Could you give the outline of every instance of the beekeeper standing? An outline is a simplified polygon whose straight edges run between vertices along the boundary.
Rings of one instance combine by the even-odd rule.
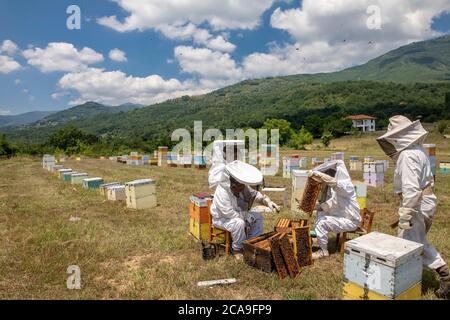
[[[329,256],[328,247],[328,233],[333,232],[340,233],[353,231],[357,229],[360,224],[361,219],[359,206],[357,201],[355,189],[348,172],[343,161],[337,160],[327,162],[320,166],[308,172],[308,176],[323,184],[322,191],[323,197],[320,199],[317,208],[317,215],[315,231],[320,249],[313,253],[313,259],[318,259]]]
[[[240,147],[245,145],[243,140],[217,140],[213,142],[212,165],[209,171],[208,177],[209,187],[211,188],[215,188],[221,180],[222,174],[224,170],[227,163],[230,163],[236,160],[241,160]]]
[[[279,207],[266,196],[255,190],[250,186],[256,186],[262,184],[263,178],[262,173],[256,168],[243,162],[237,160],[226,165],[222,172],[221,179],[217,186],[211,208],[212,224],[217,227],[231,232],[233,254],[236,254],[238,258],[242,258],[242,253],[243,243],[246,239],[258,236],[263,233],[263,218],[261,213],[250,211],[254,202],[268,207],[274,211],[279,211]]]
[[[384,152],[396,162],[396,166],[394,174],[394,192],[400,196],[401,202],[399,210],[398,237],[424,244],[423,259],[424,266],[437,272],[440,277],[440,287],[436,292],[437,297],[449,298],[450,276],[448,267],[442,257],[432,245],[428,243],[426,236],[431,227],[437,204],[437,199],[434,193],[434,180],[429,160],[422,145],[428,133],[423,127],[419,121],[412,122],[404,116],[398,115],[389,119],[390,122],[387,133],[376,139]]]

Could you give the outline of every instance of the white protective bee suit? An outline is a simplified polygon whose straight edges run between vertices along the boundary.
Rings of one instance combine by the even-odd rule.
[[[396,162],[396,166],[394,174],[394,192],[401,196],[401,202],[399,210],[399,224],[398,237],[424,244],[423,259],[424,266],[434,270],[438,269],[446,264],[442,257],[432,245],[428,243],[426,235],[430,229],[437,205],[437,199],[434,193],[434,180],[429,160],[423,147],[423,144],[428,133],[423,127],[419,121],[411,122],[408,118],[401,116],[396,116],[391,118],[387,133],[377,139],[377,140],[384,152]]]
[[[236,160],[241,160],[242,157],[240,147],[244,147],[244,141],[240,140],[217,140],[213,142],[212,165],[209,171],[208,177],[209,187],[214,188],[220,183],[222,176],[224,170],[227,163],[230,163]],[[224,154],[224,148],[226,147],[226,151]],[[236,150],[238,153],[234,154]]]
[[[357,201],[355,189],[344,162],[340,160],[330,161],[314,169],[310,172],[310,176],[328,185],[328,193],[324,202],[319,205],[316,220],[315,231],[320,248],[327,254],[328,232],[337,232],[335,233],[347,232],[356,230],[360,224],[361,217],[359,205]],[[331,169],[337,170],[334,178],[327,175],[322,174]]]
[[[221,179],[217,186],[211,208],[212,224],[217,227],[231,232],[233,250],[238,251],[242,249],[243,243],[246,239],[258,236],[263,233],[263,218],[261,213],[250,211],[252,204],[256,203],[268,206],[272,203],[268,197],[253,189],[250,186],[260,185],[264,179],[261,173],[257,168],[239,161],[235,161],[226,165],[221,175]],[[230,189],[230,177],[245,185],[244,189],[237,198]],[[248,227],[248,233],[245,232]]]

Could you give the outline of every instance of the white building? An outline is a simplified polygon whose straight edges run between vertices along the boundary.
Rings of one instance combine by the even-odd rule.
[[[365,132],[374,132],[376,129],[376,118],[371,116],[365,115],[352,115],[354,116],[349,116],[345,119],[352,120],[354,128],[358,128],[360,131]]]

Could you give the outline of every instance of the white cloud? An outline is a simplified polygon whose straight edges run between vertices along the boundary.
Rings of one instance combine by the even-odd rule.
[[[12,112],[10,110],[0,109],[0,116],[3,116],[8,115]]]
[[[159,102],[184,95],[201,94],[206,93],[206,90],[200,88],[192,81],[181,82],[176,79],[165,80],[157,75],[152,75],[145,77],[135,77],[127,75],[120,71],[108,71],[98,68],[89,68],[80,72],[69,73],[64,75],[58,82],[58,86],[64,90],[73,90],[79,93],[80,98],[69,102],[73,105],[79,104],[83,102],[91,100],[113,105],[128,102],[146,104],[150,104]]]
[[[241,78],[242,74],[240,68],[238,68],[235,62],[228,53],[224,53],[204,48],[195,48],[188,46],[177,46],[174,51],[175,57],[178,61],[183,72],[195,74],[202,78],[213,79],[225,79],[236,80]]]
[[[4,40],[0,47],[0,52],[5,52],[6,54],[11,56],[15,54],[19,49],[17,45],[12,41],[8,39],[6,40]]]
[[[131,14],[122,22],[118,21],[116,16],[103,17],[98,19],[98,23],[120,32],[136,30],[141,30],[157,28],[162,25],[171,25],[182,22],[191,22],[196,25],[199,25],[206,22],[213,27],[214,30],[237,29],[254,29],[259,23],[261,14],[271,7],[274,0],[211,0],[207,1],[189,0],[116,0],[117,4]]]
[[[57,100],[59,100],[61,98],[70,95],[66,92],[56,92],[52,94],[51,95],[52,99]]]
[[[15,79],[14,83],[17,85],[19,85],[21,82],[21,80],[19,79]]]
[[[207,1],[189,0],[116,0],[117,4],[129,14],[123,21],[119,21],[116,16],[101,17],[96,21],[101,25],[108,27],[120,32],[151,29],[162,32],[168,38],[174,40],[191,40],[198,45],[203,45],[214,50],[228,52],[233,52],[237,46],[227,41],[227,37],[223,35],[214,35],[203,27],[199,29],[198,25],[206,25],[214,31],[241,29],[253,29],[259,25],[261,16],[276,0],[211,0]]]
[[[116,49],[112,49],[109,53],[109,58],[114,61],[121,62],[126,62],[127,60],[125,52],[124,52],[119,49],[115,48]]]
[[[28,94],[29,92],[29,90],[27,89],[22,89],[22,91],[24,94]]]
[[[35,66],[42,72],[47,73],[58,71],[65,72],[73,72],[83,70],[89,65],[101,62],[104,60],[103,55],[90,48],[86,47],[80,50],[79,50],[69,43],[59,42],[52,43],[49,43],[45,49],[37,48],[31,48],[23,51],[23,55],[27,60],[28,64]]]
[[[301,8],[283,10],[279,8],[275,10],[271,17],[271,23],[272,27],[285,30],[291,34],[296,43],[275,49],[266,54],[256,53],[246,57],[243,63],[248,74],[253,76],[272,75],[283,75],[297,73],[326,72],[336,71],[346,67],[364,63],[402,45],[441,35],[431,29],[433,18],[445,11],[450,9],[450,0],[432,0],[418,1],[400,0],[396,1],[386,0],[379,0],[375,2],[371,0],[303,0]],[[381,15],[381,30],[367,28],[367,21],[374,13],[367,13],[368,6],[375,4],[379,6]]]
[[[0,55],[0,73],[7,74],[11,72],[15,71],[21,68],[21,65],[16,61],[9,57],[8,56]]]
[[[176,24],[172,25],[163,25],[157,28],[168,38],[175,40],[193,40],[195,44],[203,45],[214,50],[227,52],[231,52],[235,50],[236,46],[226,40],[223,35],[218,36],[214,37],[209,31],[205,29],[197,28],[193,23],[187,23],[189,24],[181,25]]]

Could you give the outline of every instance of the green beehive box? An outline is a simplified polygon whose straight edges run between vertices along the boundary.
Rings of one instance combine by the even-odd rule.
[[[98,177],[94,178],[88,178],[83,180],[82,184],[84,189],[98,189],[103,183],[103,179]]]
[[[63,174],[63,179],[65,182],[69,182],[70,184],[72,176],[72,175],[78,173],[76,172],[68,172]]]

